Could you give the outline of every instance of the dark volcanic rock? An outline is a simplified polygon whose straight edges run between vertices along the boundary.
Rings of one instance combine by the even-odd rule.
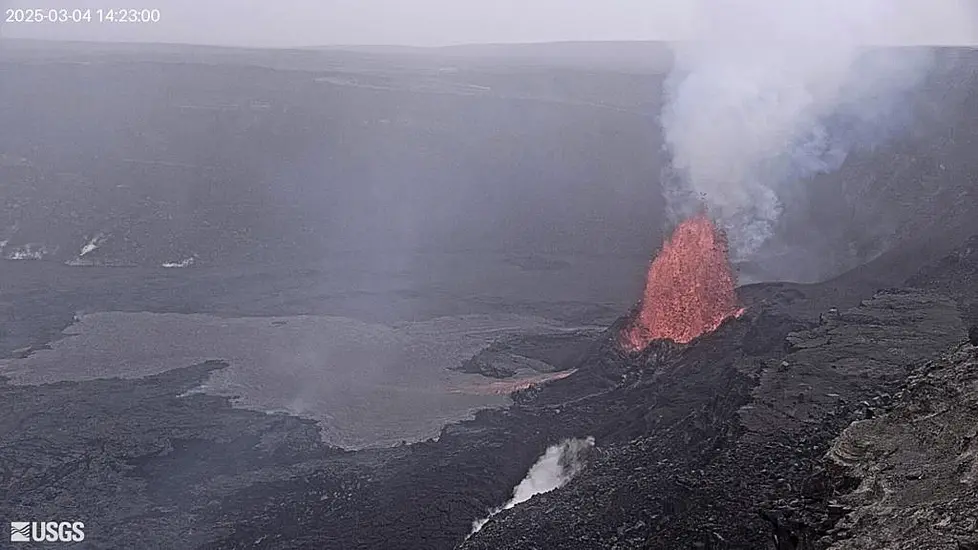
[[[978,325],[978,235],[972,237],[945,257],[922,268],[906,282],[911,286],[929,289],[951,296],[957,301],[966,322],[970,325]]]
[[[761,548],[773,543],[772,520],[781,528],[783,545],[790,539],[799,547],[811,547],[820,529],[834,519],[825,509],[814,513],[821,521],[799,530],[787,517],[805,506],[806,492],[818,477],[820,458],[835,435],[862,412],[860,403],[897,388],[912,367],[965,336],[954,302],[924,291],[885,291],[825,324],[792,334],[794,351],[785,354],[782,347],[754,357],[745,355],[741,344],[750,324],[762,321],[761,316],[732,324],[682,351],[679,356],[643,373],[640,381],[602,396],[602,403],[627,401],[629,393],[640,390],[649,406],[641,410],[646,423],[602,439],[598,433],[601,456],[570,484],[496,516],[462,548],[476,548]]]
[[[727,324],[709,340],[715,345],[686,347],[666,345],[667,353],[630,357],[619,354],[597,354],[611,351],[615,333],[586,356],[579,371],[567,379],[553,382],[509,410],[482,412],[475,420],[448,426],[438,440],[406,447],[401,455],[389,455],[383,467],[361,482],[358,489],[344,500],[309,498],[300,495],[319,494],[330,479],[313,475],[293,482],[270,484],[263,492],[242,491],[242,507],[228,507],[230,515],[221,522],[238,525],[233,534],[208,548],[307,548],[367,549],[454,548],[469,533],[472,523],[509,499],[513,488],[548,446],[566,438],[596,435],[599,446],[608,448],[593,459],[597,471],[605,460],[601,455],[615,452],[615,445],[628,445],[634,438],[671,431],[680,442],[689,437],[688,446],[709,448],[717,437],[723,437],[724,426],[711,419],[730,417],[748,395],[753,361],[738,351],[738,344],[754,322],[746,319]],[[780,341],[797,325],[784,319],[764,317],[769,330],[781,330],[774,349],[763,349],[758,352],[780,352]],[[589,365],[591,359],[603,356],[603,365]],[[623,492],[609,485],[609,495]],[[579,376],[585,381],[563,384]],[[645,367],[651,365],[661,362],[660,368]],[[673,428],[690,424],[690,429]]]
[[[794,306],[822,298],[818,287],[754,286],[747,314],[684,346],[658,341],[638,355],[624,352],[615,344],[625,317],[584,350],[572,376],[520,394],[512,409],[481,412],[474,420],[447,426],[437,440],[385,450],[341,453],[320,446],[314,425],[289,417],[234,410],[221,398],[179,394],[192,390],[214,365],[195,367],[142,380],[113,380],[31,387],[3,386],[3,491],[19,495],[2,513],[20,517],[27,510],[100,518],[91,541],[125,545],[140,539],[207,548],[448,549],[462,543],[473,522],[504,502],[547,446],[569,437],[595,436],[598,448],[585,470],[565,487],[498,514],[464,548],[765,548],[778,539],[781,548],[815,548],[852,506],[833,501],[833,495],[851,491],[858,479],[827,468],[823,460],[832,440],[853,421],[880,414],[912,370],[967,335],[958,303],[932,290],[887,290],[855,307],[818,315]],[[200,525],[189,542],[180,537],[193,518]],[[45,465],[34,474],[26,467],[30,462]]]
[[[852,510],[834,530],[839,540],[829,547],[834,550],[878,549],[913,550],[978,548],[978,357],[973,346],[963,346],[916,369],[884,413],[874,419],[852,423],[833,444],[828,459],[840,475],[859,479],[858,487],[838,498],[838,503]]]
[[[514,375],[520,371],[530,370],[542,373],[547,373],[575,368],[583,354],[593,346],[603,332],[595,330],[580,330],[563,333],[514,335],[500,338],[461,365],[457,370],[468,373],[479,374],[493,378],[506,378]]]
[[[567,437],[595,436],[599,448],[585,470],[566,486],[498,514],[477,535],[462,544],[462,548],[763,548],[777,541],[781,548],[812,548],[849,509],[829,501],[830,494],[852,488],[826,473],[822,460],[834,436],[895,391],[913,367],[966,336],[956,303],[938,294],[917,290],[892,290],[812,324],[761,307],[684,347],[662,341],[637,356],[616,350],[617,325],[584,356],[576,374],[522,395],[513,409],[480,413],[476,419],[447,427],[438,440],[376,455],[385,466],[358,480],[354,489],[336,492],[337,475],[325,471],[238,492],[235,506],[225,506],[221,524],[236,525],[234,532],[207,548],[451,548],[463,541],[475,520],[503,502],[546,446]]]
[[[832,501],[834,494],[852,491],[855,474],[836,474],[822,462],[832,440],[853,421],[877,414],[915,368],[967,335],[957,303],[932,290],[885,290],[858,306],[823,315],[795,317],[779,299],[777,291],[751,290],[769,300],[752,302],[746,315],[687,345],[657,342],[640,354],[623,353],[615,343],[624,318],[587,348],[571,376],[520,395],[512,409],[481,412],[474,420],[446,426],[438,440],[386,450],[342,453],[320,446],[314,425],[294,418],[231,409],[225,400],[201,395],[176,396],[193,389],[216,364],[193,367],[141,380],[112,380],[42,386],[0,386],[3,402],[3,492],[17,495],[0,513],[21,517],[26,510],[99,518],[92,541],[124,545],[143,539],[204,548],[448,549],[462,543],[474,520],[503,503],[547,446],[569,437],[595,436],[598,448],[585,470],[566,486],[496,515],[464,548],[764,548],[778,539],[781,548],[815,548],[852,506]],[[181,534],[193,520],[200,525],[189,542]]]
[[[189,548],[215,537],[227,529],[216,521],[225,498],[254,483],[292,477],[308,470],[329,470],[329,457],[340,459],[347,453],[322,446],[316,423],[282,415],[270,415],[231,408],[226,399],[190,393],[224,363],[214,361],[137,380],[111,379],[77,383],[66,382],[37,386],[15,386],[0,382],[0,495],[0,517],[18,519],[83,521],[86,526],[86,548]]]

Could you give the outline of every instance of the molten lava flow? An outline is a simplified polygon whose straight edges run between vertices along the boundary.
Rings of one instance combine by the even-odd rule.
[[[621,335],[621,346],[633,351],[643,350],[653,339],[668,339],[681,343],[686,343],[703,334],[715,330],[726,318],[740,316],[744,311],[738,307],[734,278],[729,264],[726,240],[714,224],[704,213],[681,223],[650,266],[640,311]]]

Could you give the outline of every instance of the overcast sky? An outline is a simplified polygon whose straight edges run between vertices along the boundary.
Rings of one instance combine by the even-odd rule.
[[[349,44],[383,44],[429,46],[469,43],[534,42],[572,40],[667,40],[689,38],[703,33],[704,14],[720,3],[728,9],[737,2],[790,2],[799,0],[95,0],[0,0],[6,8],[91,8],[124,7],[160,9],[162,22],[139,25],[114,23],[4,24],[1,31],[5,37],[16,37],[167,42],[278,47]],[[900,42],[978,44],[978,0],[891,0],[895,12],[904,13],[892,23]],[[945,11],[949,5],[966,15],[952,28],[930,21],[927,14]]]

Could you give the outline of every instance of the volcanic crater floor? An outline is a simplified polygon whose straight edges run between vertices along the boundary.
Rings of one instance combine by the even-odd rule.
[[[38,386],[1,384],[0,490],[15,497],[3,502],[0,515],[68,514],[92,520],[91,548],[128,547],[150,538],[162,547],[374,549],[525,548],[870,548],[878,533],[894,548],[973,548],[975,515],[973,379],[976,349],[966,342],[975,295],[978,265],[968,248],[955,252],[954,278],[941,277],[942,269],[921,270],[913,285],[842,296],[826,285],[759,284],[738,290],[747,312],[686,345],[657,341],[640,353],[623,352],[616,343],[628,317],[555,367],[573,374],[514,394],[512,407],[477,412],[473,419],[446,425],[435,439],[389,448],[352,452],[325,445],[313,420],[234,408],[227,397],[193,391],[230,365],[215,360],[134,379],[55,381]],[[497,514],[476,535],[466,540],[473,521],[508,500],[512,491],[547,446],[566,438],[593,436],[597,445],[583,471],[565,486]]]
[[[65,331],[63,339],[18,358],[0,360],[0,374],[15,384],[38,384],[69,380],[78,381],[117,377],[138,378],[213,359],[225,360],[230,366],[213,372],[202,384],[187,391],[230,397],[235,405],[261,411],[288,413],[319,421],[325,443],[346,448],[381,447],[435,437],[445,423],[469,418],[476,410],[510,404],[507,389],[480,376],[452,370],[498,337],[529,333],[577,334],[572,330],[546,319],[513,315],[476,315],[438,318],[428,321],[391,326],[342,317],[312,316],[233,318],[204,315],[108,312],[85,315]],[[539,379],[541,373],[526,368],[510,375],[513,387]]]

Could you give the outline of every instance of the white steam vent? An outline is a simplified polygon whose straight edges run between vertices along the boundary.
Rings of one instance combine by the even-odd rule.
[[[478,532],[493,516],[528,500],[536,495],[549,492],[565,485],[583,469],[585,457],[590,449],[594,447],[595,442],[594,438],[589,436],[583,439],[567,439],[558,444],[550,446],[546,451],[530,469],[525,477],[516,487],[513,492],[513,497],[502,506],[491,511],[487,517],[473,522],[473,527],[469,537]]]

